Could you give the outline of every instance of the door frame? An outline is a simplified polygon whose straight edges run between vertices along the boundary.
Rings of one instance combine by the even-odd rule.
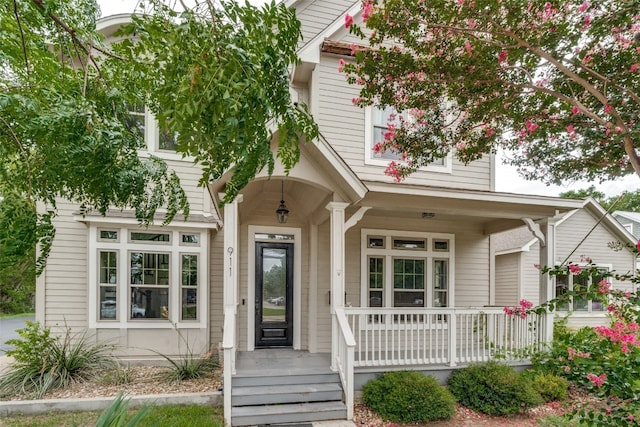
[[[246,290],[247,300],[247,351],[255,351],[255,276],[256,250],[255,246],[256,242],[275,242],[275,240],[263,239],[256,239],[256,233],[275,234],[287,234],[295,236],[293,241],[286,241],[286,243],[293,243],[293,322],[293,350],[300,350],[301,324],[301,284],[302,252],[301,229],[292,227],[259,226],[253,225],[248,225],[247,252],[247,286]]]

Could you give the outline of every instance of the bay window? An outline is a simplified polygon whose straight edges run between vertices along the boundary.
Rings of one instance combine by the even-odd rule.
[[[186,327],[200,327],[205,324],[206,290],[203,286],[207,272],[202,260],[207,258],[207,231],[149,230],[130,230],[126,228],[105,226],[99,228],[94,226],[90,229],[91,245],[95,258],[90,259],[90,268],[93,284],[90,288],[90,296],[96,303],[94,313],[90,316],[93,327],[108,328],[135,327],[141,323],[146,327],[171,327],[176,323]]]

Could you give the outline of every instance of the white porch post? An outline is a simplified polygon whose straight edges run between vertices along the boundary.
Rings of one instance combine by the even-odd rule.
[[[223,345],[224,356],[223,361],[223,397],[225,426],[231,426],[231,417],[232,375],[235,374],[236,338],[237,334],[236,327],[237,306],[239,287],[238,262],[239,258],[238,250],[239,246],[238,235],[238,204],[242,202],[242,194],[224,206],[224,251],[223,296],[224,310]]]
[[[552,268],[555,264],[555,239],[557,218],[548,218],[538,221],[539,226],[544,239],[539,238],[540,248],[540,256],[539,261],[541,268],[546,266]],[[540,275],[539,298],[539,303],[542,304],[554,298],[555,296],[555,279],[547,273]],[[542,336],[545,343],[550,343],[553,338],[553,313],[547,312],[545,320],[545,329]]]
[[[237,309],[239,287],[238,265],[239,255],[238,250],[239,246],[238,229],[238,204],[242,202],[244,196],[240,195],[232,202],[225,204],[224,209],[224,272],[223,278],[224,292],[224,308],[234,307],[234,313]]]
[[[337,370],[336,362],[336,358],[338,346],[338,326],[335,314],[336,308],[344,308],[344,294],[345,288],[344,271],[345,249],[345,209],[350,204],[342,202],[329,202],[326,207],[330,212],[330,266],[331,274],[330,278],[332,323],[331,370]]]

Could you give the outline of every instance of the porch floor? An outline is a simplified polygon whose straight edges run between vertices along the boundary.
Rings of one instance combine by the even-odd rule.
[[[273,349],[259,349],[249,352],[238,352],[236,356],[236,375],[256,375],[267,374],[272,375],[274,371],[283,374],[281,375],[320,373],[327,372],[330,367],[330,353],[310,353],[306,351],[298,350],[271,348]]]

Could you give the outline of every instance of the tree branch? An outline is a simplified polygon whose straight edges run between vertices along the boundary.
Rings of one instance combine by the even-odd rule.
[[[20,31],[22,47],[24,57],[25,67],[28,79],[27,80],[28,84],[30,84],[30,78],[29,80],[30,72],[30,67],[28,59],[26,44],[24,33],[20,18],[18,11],[18,6],[16,0],[13,1],[14,7],[14,14]]]
[[[55,22],[55,24],[64,30],[68,34],[69,34],[75,44],[77,44],[87,56],[93,65],[97,72],[99,77],[103,78],[100,68],[98,64],[92,54],[90,48],[94,47],[91,45],[88,47],[79,39],[75,30],[69,26],[56,15],[50,12],[48,12],[43,3],[43,0],[31,0],[38,8],[43,13]]]

